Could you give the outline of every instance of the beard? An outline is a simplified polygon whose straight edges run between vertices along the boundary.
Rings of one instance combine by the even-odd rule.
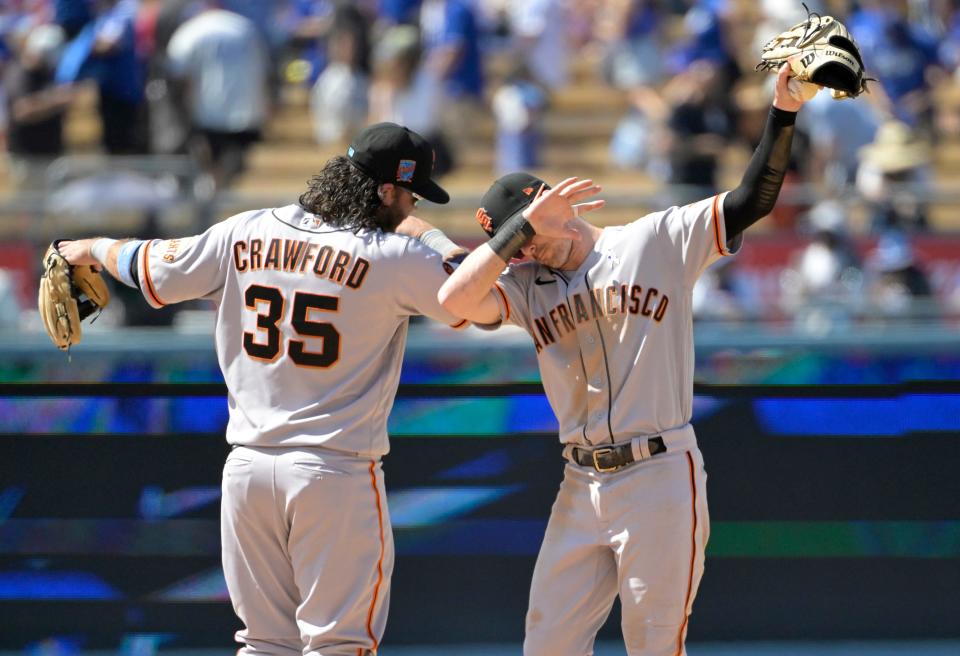
[[[573,248],[573,242],[569,240],[565,240],[552,245],[549,249],[544,252],[538,253],[535,259],[539,263],[554,269],[563,270],[565,265],[569,262]]]
[[[401,208],[398,201],[394,201],[391,205],[382,205],[377,209],[376,220],[377,224],[386,232],[394,232],[399,224],[408,216],[407,212]]]

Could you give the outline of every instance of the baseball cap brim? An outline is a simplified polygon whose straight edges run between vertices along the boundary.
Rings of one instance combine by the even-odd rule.
[[[423,198],[437,204],[445,204],[449,202],[450,198],[449,194],[434,181],[428,180],[411,184],[401,184]]]

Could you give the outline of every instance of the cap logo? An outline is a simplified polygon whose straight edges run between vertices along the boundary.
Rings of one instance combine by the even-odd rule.
[[[399,161],[396,178],[397,182],[412,182],[416,165],[416,161],[412,160],[404,159]]]
[[[355,150],[351,145],[348,149],[347,154],[348,157],[353,157],[355,152]]]
[[[534,191],[533,187],[527,187],[522,190],[522,191],[525,195],[530,196]]]
[[[477,210],[476,214],[476,218],[485,231],[489,232],[488,233],[493,231],[493,227],[492,218],[488,215],[483,207],[482,207]]]

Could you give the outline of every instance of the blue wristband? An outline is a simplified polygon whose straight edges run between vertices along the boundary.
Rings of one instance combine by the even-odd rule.
[[[131,266],[140,247],[144,242],[141,240],[131,240],[122,245],[117,258],[117,265],[119,280],[128,286],[134,288],[138,288],[131,271]]]

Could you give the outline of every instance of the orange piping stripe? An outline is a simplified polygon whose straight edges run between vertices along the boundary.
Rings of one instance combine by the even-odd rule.
[[[511,308],[508,300],[503,290],[499,284],[495,284],[494,287],[502,298],[506,310],[506,314],[503,320],[505,322],[509,320],[511,313]]]
[[[379,528],[380,552],[380,556],[377,565],[377,581],[374,588],[373,598],[368,611],[367,624],[367,631],[372,643],[372,649],[375,653],[378,647],[378,642],[373,632],[372,621],[381,586],[383,579],[383,570],[382,566],[385,548],[384,543],[384,536],[382,506],[379,490],[376,483],[375,468],[375,461],[371,461],[369,469],[371,477],[371,483],[375,494]]]
[[[149,249],[152,242],[148,241],[144,245],[144,250],[143,263],[146,286],[148,293],[156,304],[162,306],[166,305],[158,296],[153,285],[149,269]]]
[[[719,194],[714,197],[712,207],[712,218],[715,236],[715,241],[718,251],[722,255],[726,255],[720,240],[720,233],[718,215],[718,210]]]
[[[692,494],[692,514],[693,518],[692,545],[690,561],[690,571],[688,581],[688,585],[684,607],[684,615],[678,635],[676,656],[680,656],[683,652],[684,636],[689,618],[689,608],[692,589],[696,551],[697,518],[696,507],[697,493],[694,474],[694,466],[692,457],[688,451],[687,454]]]

